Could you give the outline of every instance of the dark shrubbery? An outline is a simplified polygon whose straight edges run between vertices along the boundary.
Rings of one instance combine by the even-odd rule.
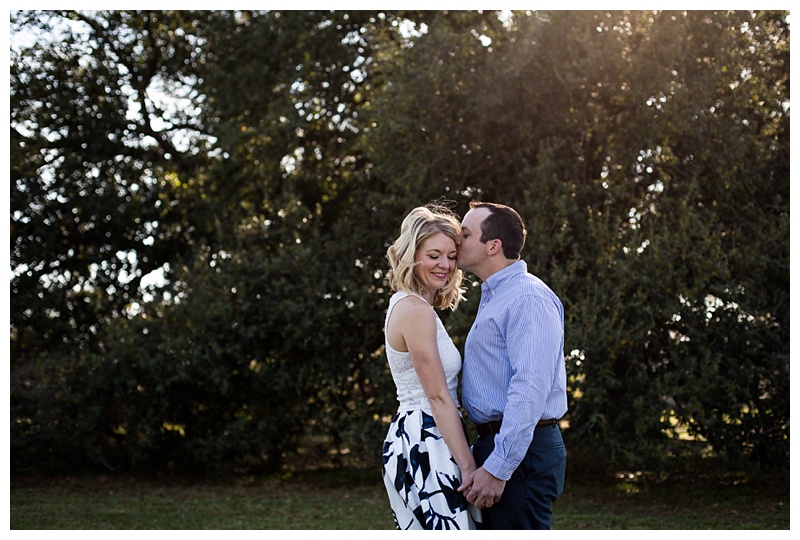
[[[495,12],[179,12],[14,12],[11,29],[61,37],[14,48],[11,75],[11,471],[68,471],[98,467],[114,470],[194,472],[276,469],[310,440],[329,446],[333,456],[374,463],[396,397],[383,354],[386,252],[409,208],[445,196],[463,214],[471,198],[504,202],[520,210],[530,233],[523,255],[531,269],[559,292],[566,309],[566,349],[571,399],[566,440],[615,466],[663,471],[679,466],[680,457],[710,456],[731,467],[789,468],[789,38],[785,12],[534,12],[499,18]],[[470,283],[462,309],[442,315],[459,347],[463,345],[480,293]],[[152,271],[162,271],[163,281],[141,281]]]

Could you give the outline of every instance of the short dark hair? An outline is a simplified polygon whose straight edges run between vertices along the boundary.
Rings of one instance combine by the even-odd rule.
[[[524,224],[519,214],[511,207],[497,203],[471,201],[470,208],[487,208],[490,212],[481,225],[481,235],[480,242],[485,243],[494,239],[501,239],[504,256],[508,259],[515,260],[520,258],[521,251],[524,245],[527,232]]]

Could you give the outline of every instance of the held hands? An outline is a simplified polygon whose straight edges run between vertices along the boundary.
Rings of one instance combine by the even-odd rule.
[[[500,498],[504,490],[506,482],[495,477],[482,467],[472,473],[464,476],[462,483],[457,491],[463,492],[469,503],[480,509],[492,507]]]

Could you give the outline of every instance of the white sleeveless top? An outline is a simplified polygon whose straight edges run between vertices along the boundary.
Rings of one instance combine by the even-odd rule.
[[[423,388],[411,361],[411,356],[409,352],[403,352],[393,349],[389,343],[387,334],[385,341],[385,345],[388,362],[397,391],[397,398],[399,403],[398,412],[420,409],[430,413],[430,404],[424,392]],[[461,356],[438,316],[435,312],[437,329],[437,342],[439,354],[443,367],[449,391],[457,407],[460,407],[457,396],[458,376],[461,369]],[[395,292],[391,298],[387,312],[384,330],[386,336],[386,325],[393,309],[397,302],[413,293]],[[421,295],[413,295],[425,300]]]

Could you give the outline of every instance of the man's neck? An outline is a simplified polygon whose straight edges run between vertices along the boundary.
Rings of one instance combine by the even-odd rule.
[[[496,258],[488,258],[486,268],[481,270],[480,274],[476,273],[476,274],[481,280],[483,282],[487,281],[491,276],[517,262],[518,260],[507,259],[503,257]]]

